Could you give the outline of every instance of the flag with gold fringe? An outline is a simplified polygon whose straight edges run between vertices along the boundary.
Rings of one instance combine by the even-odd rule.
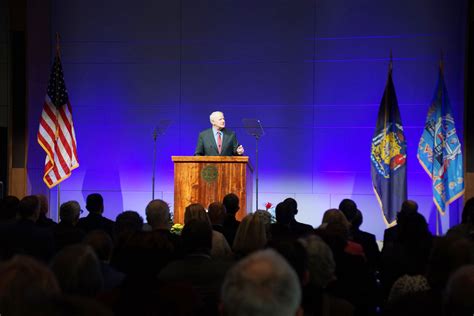
[[[440,65],[438,80],[434,96],[428,111],[425,126],[418,147],[418,152],[417,156],[420,163],[428,174],[432,179],[433,200],[439,212],[444,215],[446,206],[464,194],[463,164],[462,157],[461,144],[457,135],[454,119],[445,84],[442,65]]]

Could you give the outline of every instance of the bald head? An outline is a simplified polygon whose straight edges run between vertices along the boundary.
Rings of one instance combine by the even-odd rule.
[[[298,311],[301,298],[301,291],[298,277],[286,260],[273,250],[263,250],[252,254],[240,261],[227,273],[222,288],[221,296],[225,315],[235,316],[240,315],[254,315],[273,316],[294,315]]]

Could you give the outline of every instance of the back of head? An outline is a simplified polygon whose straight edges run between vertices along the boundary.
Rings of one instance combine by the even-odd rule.
[[[418,212],[418,205],[415,201],[409,200],[407,200],[402,203],[402,204],[400,212],[398,212],[397,217],[397,222],[404,219],[403,218],[403,217]]]
[[[7,196],[1,201],[0,212],[0,221],[5,220],[12,220],[16,218],[20,201],[16,196],[13,196],[9,195],[11,196]]]
[[[189,221],[194,219],[195,220],[206,222],[210,227],[212,225],[211,224],[208,216],[204,208],[201,204],[195,203],[188,205],[185,210],[184,219],[184,224],[186,225]]]
[[[68,224],[73,224],[78,221],[80,215],[81,209],[79,203],[76,201],[69,201],[62,204],[61,203],[60,210],[60,214],[59,214],[61,222],[70,223]]]
[[[469,315],[469,316],[474,314],[474,265],[470,264],[462,267],[452,274],[448,282],[445,293],[445,301],[444,303],[445,315],[460,316]]]
[[[229,214],[233,214],[235,215],[238,211],[240,207],[239,204],[239,199],[237,195],[233,193],[230,193],[223,197],[223,203],[226,209],[226,213]]]
[[[38,219],[40,211],[40,204],[39,200],[37,196],[31,195],[23,198],[20,202],[18,206],[18,210],[19,214],[22,219],[31,219],[35,221]]]
[[[51,269],[55,274],[64,293],[82,296],[93,297],[103,288],[103,279],[99,261],[94,251],[90,246],[83,244],[74,244],[66,247],[59,251],[53,259],[50,264]]]
[[[350,224],[343,212],[338,209],[329,209],[323,214],[322,223],[323,224],[327,224],[338,223],[348,228],[349,230]]]
[[[227,274],[222,287],[221,297],[223,305],[224,315],[230,316],[245,315],[276,316],[280,316],[295,315],[299,308],[301,299],[301,290],[297,275],[287,262],[279,254],[272,250],[262,250],[252,254],[238,262]]]
[[[329,283],[335,279],[335,273],[336,265],[333,254],[330,247],[320,238],[317,236],[312,235],[299,240],[305,248],[308,254],[308,267],[310,274],[310,283],[320,288],[325,288]]]
[[[223,223],[226,212],[226,208],[225,207],[222,203],[218,202],[214,202],[209,205],[208,210],[208,215],[212,224],[221,224]]]
[[[241,255],[246,255],[254,251],[264,248],[267,243],[267,236],[265,223],[263,217],[258,215],[252,214],[247,214],[242,220],[237,230],[232,248],[237,253]]]
[[[269,243],[269,247],[275,250],[286,259],[286,260],[297,274],[302,286],[306,285],[307,281],[308,271],[308,255],[303,245],[298,241],[289,237],[288,239],[279,239]]]
[[[284,225],[289,225],[289,224],[293,218],[294,220],[294,215],[288,204],[284,202],[279,202],[281,203],[278,203],[275,209],[275,215],[277,223]]]
[[[106,262],[109,261],[112,255],[113,247],[113,242],[109,234],[104,231],[100,230],[95,230],[88,233],[84,238],[83,242],[93,248],[99,260]]]
[[[40,204],[40,213],[45,215],[48,213],[49,209],[49,205],[48,200],[46,196],[42,194],[38,194],[40,195],[35,195],[38,197]]]
[[[103,197],[101,195],[97,193],[93,193],[93,194],[88,195],[86,201],[86,208],[90,213],[101,214],[103,213],[104,207]]]
[[[398,237],[399,241],[404,242],[408,244],[412,244],[415,242],[421,242],[426,240],[424,239],[431,237],[431,233],[429,232],[428,225],[424,216],[418,213],[406,213],[398,223]]]
[[[56,295],[60,293],[60,289],[57,281],[53,273],[42,263],[30,257],[22,255],[17,255],[10,260],[0,264],[0,310],[2,314],[9,315],[21,315],[20,309],[36,300],[41,301],[50,296]]]
[[[168,205],[165,201],[158,199],[152,201],[147,205],[146,210],[146,217],[147,221],[150,226],[155,229],[160,228],[165,228],[169,226],[170,218],[170,210]]]
[[[349,199],[343,199],[340,203],[338,208],[346,217],[349,222],[352,222],[354,217],[356,216],[357,209],[357,205],[356,204],[353,200]]]
[[[141,231],[143,227],[143,219],[137,212],[133,211],[124,211],[117,216],[114,227],[116,236],[120,236],[124,234],[129,234],[134,232]]]
[[[212,230],[209,224],[205,222],[193,219],[186,223],[182,231],[181,235],[182,239],[183,247],[187,253],[210,253],[212,246]]]
[[[474,197],[467,200],[464,206],[462,214],[462,223],[467,224],[474,225]]]
[[[282,202],[286,204],[289,211],[294,215],[296,215],[298,212],[298,208],[297,201],[293,198],[287,198]]]

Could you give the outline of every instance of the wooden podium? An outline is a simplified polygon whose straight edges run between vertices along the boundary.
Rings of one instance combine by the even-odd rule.
[[[171,156],[174,163],[174,222],[184,224],[184,217],[185,207],[192,203],[200,203],[207,209],[210,203],[215,202],[222,202],[224,196],[229,193],[234,193],[239,197],[240,203],[240,209],[236,217],[240,220],[247,214],[247,210],[251,210],[252,203],[253,171],[247,156]]]

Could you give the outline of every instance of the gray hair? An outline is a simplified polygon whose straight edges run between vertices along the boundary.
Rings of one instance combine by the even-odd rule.
[[[219,111],[215,111],[211,113],[209,118],[211,123],[212,123],[212,122],[216,115],[221,114],[223,115],[223,112]]]
[[[59,214],[61,221],[68,223],[73,223],[78,217],[80,213],[81,209],[80,204],[76,201],[72,200],[61,204],[60,209],[60,214]]]
[[[330,248],[322,239],[317,236],[312,235],[298,240],[302,243],[306,250],[308,255],[308,267],[310,274],[310,283],[319,287],[324,288],[335,278],[335,270],[336,266],[333,254]]]
[[[268,249],[253,253],[236,264],[227,274],[223,284],[221,295],[225,315],[234,316],[250,316],[254,315],[265,316],[285,316],[295,314],[299,308],[301,299],[301,289],[297,275],[284,258],[273,250]]]

